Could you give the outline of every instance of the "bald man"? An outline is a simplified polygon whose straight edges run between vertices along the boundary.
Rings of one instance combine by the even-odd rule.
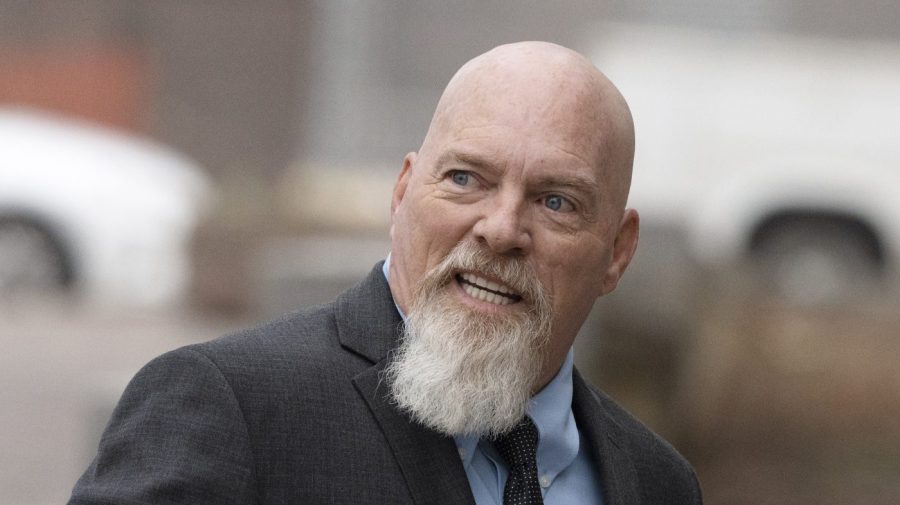
[[[360,283],[333,302],[236,335],[167,353],[142,369],[125,392],[102,439],[98,456],[73,490],[72,504],[128,503],[479,504],[699,504],[702,498],[691,466],[668,445],[583,380],[573,368],[572,342],[597,298],[613,291],[632,257],[638,238],[638,214],[626,208],[635,140],[628,106],[616,89],[584,56],[550,43],[528,42],[498,47],[465,64],[446,87],[420,150],[406,155],[391,200],[391,253]]]

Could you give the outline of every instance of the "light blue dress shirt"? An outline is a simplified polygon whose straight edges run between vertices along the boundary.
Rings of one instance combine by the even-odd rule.
[[[574,352],[570,349],[558,373],[542,390],[532,397],[525,411],[537,427],[539,435],[537,451],[538,476],[541,487],[545,505],[603,504],[598,472],[589,454],[587,445],[579,433],[571,407],[573,390],[572,377]],[[455,436],[454,439],[477,505],[503,505],[502,495],[508,474],[508,468],[491,443],[474,436]],[[390,254],[382,267],[385,277],[389,281]],[[397,307],[400,314],[405,320],[405,314]]]

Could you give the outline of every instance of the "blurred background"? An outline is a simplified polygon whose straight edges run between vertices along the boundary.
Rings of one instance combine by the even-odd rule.
[[[619,290],[599,302],[576,344],[578,365],[590,378],[676,445],[696,466],[709,504],[792,503],[896,505],[900,500],[900,142],[900,5],[894,0],[521,1],[409,1],[0,0],[0,410],[0,504],[61,504],[95,452],[100,433],[123,387],[142,364],[165,350],[211,338],[308,304],[326,301],[366,273],[388,250],[389,194],[404,153],[418,148],[443,85],[463,62],[497,44],[530,38],[559,42],[586,54],[615,81],[632,106],[639,140],[631,202],[642,214],[642,244]]]

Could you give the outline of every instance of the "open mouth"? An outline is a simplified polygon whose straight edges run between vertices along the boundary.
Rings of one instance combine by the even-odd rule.
[[[521,296],[505,285],[497,283],[471,273],[460,273],[455,276],[457,281],[466,293],[473,298],[497,305],[507,305],[516,303],[522,300]]]

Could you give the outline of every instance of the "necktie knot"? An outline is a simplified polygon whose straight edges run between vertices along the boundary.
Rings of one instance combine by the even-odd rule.
[[[538,431],[531,419],[526,416],[510,431],[500,436],[495,440],[494,444],[499,453],[511,467],[522,468],[526,468],[532,465],[536,465],[536,452],[538,437]]]

